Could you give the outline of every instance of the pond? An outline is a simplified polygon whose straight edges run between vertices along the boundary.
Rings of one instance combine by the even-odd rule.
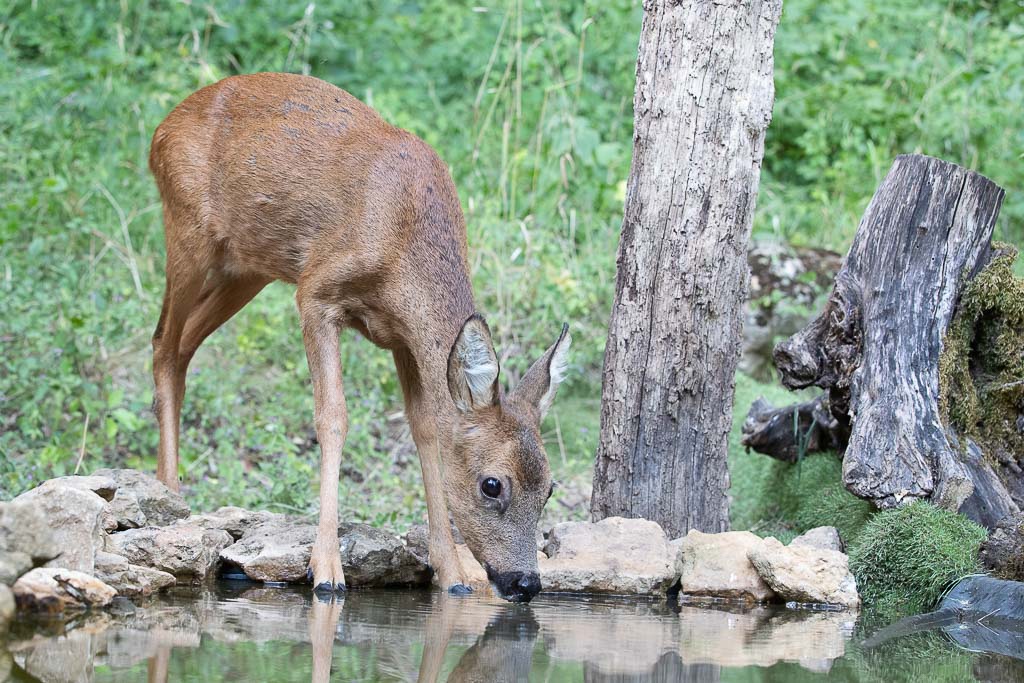
[[[274,588],[224,581],[206,589],[174,589],[159,597],[61,621],[24,621],[14,625],[7,644],[0,642],[0,681],[444,681],[799,681],[806,680],[895,681],[1024,680],[1024,662],[1007,656],[968,652],[957,645],[949,628],[897,637],[870,648],[864,645],[865,636],[876,630],[855,614],[778,608],[675,607],[663,600],[585,597],[543,594],[528,605],[506,603],[485,597],[452,597],[435,591],[357,590],[335,600],[315,600],[308,589]]]

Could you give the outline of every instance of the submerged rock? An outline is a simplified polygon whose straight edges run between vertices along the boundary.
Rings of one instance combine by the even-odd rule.
[[[630,594],[647,594],[665,592],[676,580],[674,549],[659,524],[648,520],[611,517],[596,523],[584,522],[567,522],[556,525],[549,534],[543,554],[538,557],[543,590],[553,592],[584,592]]]
[[[847,556],[840,552],[825,548],[795,545],[785,546],[774,538],[766,538],[760,547],[751,548],[748,552],[748,557],[760,576],[780,598],[789,601],[835,605],[846,607],[859,607],[860,601],[854,577],[850,570]]]
[[[98,552],[96,558],[96,577],[116,589],[119,595],[132,597],[149,595],[176,583],[175,577],[169,573],[163,571],[129,563],[125,557],[107,552]]]
[[[827,526],[813,528],[797,537],[790,542],[790,546],[800,546],[832,550],[839,552],[843,552],[843,544],[838,531],[835,527]]]
[[[19,609],[30,611],[39,611],[57,613],[70,609],[106,606],[117,593],[115,589],[96,578],[83,572],[61,568],[48,567],[34,569],[19,578],[12,589]]]
[[[106,512],[108,528],[111,522],[115,523],[114,529],[140,528],[146,526],[165,526],[189,516],[190,512],[189,506],[183,498],[154,477],[132,469],[102,469],[94,472],[94,476],[104,477],[116,482],[116,490]]]
[[[15,498],[13,503],[31,503],[36,504],[50,530],[37,540],[42,543],[49,541],[59,554],[45,566],[77,570],[89,573],[93,572],[95,552],[103,549],[104,535],[101,518],[108,500],[102,496],[113,496],[117,486],[112,479],[105,477],[63,477],[47,481]]]
[[[220,562],[220,552],[232,543],[233,539],[226,531],[205,529],[201,527],[180,522],[163,528],[150,527],[126,530],[107,537],[106,551],[125,557],[129,563],[162,571],[186,581],[200,581],[214,574]]]
[[[685,601],[690,598],[719,598],[747,602],[767,602],[776,596],[761,577],[748,558],[748,553],[763,548],[764,540],[748,531],[736,531],[708,534],[692,529],[681,541],[677,564],[681,583],[680,601]]]

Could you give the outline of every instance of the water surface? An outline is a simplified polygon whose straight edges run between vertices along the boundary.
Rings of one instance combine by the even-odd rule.
[[[871,628],[850,613],[760,608],[751,609],[679,607],[662,600],[542,595],[526,606],[483,597],[451,597],[438,592],[362,590],[332,601],[315,600],[308,589],[269,588],[223,581],[210,589],[175,589],[160,597],[66,621],[44,620],[17,623],[6,644],[0,643],[0,681],[373,681],[802,681],[806,680],[901,681],[1024,680],[1024,663],[1011,657],[968,652],[955,644],[955,635],[943,630],[898,637],[870,649],[862,645]]]

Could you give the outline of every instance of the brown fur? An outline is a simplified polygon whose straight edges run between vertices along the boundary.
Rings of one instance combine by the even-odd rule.
[[[344,91],[315,78],[268,73],[228,78],[196,92],[179,105],[155,131],[149,161],[163,200],[167,255],[166,294],[153,341],[157,413],[160,426],[158,478],[176,490],[178,429],[188,363],[201,342],[274,279],[294,283],[304,342],[313,382],[316,428],[321,449],[320,522],[310,564],[316,585],[344,586],[337,542],[337,483],[348,424],[338,347],[338,331],[349,326],[394,354],[411,428],[420,456],[427,496],[431,561],[444,587],[464,583],[449,527],[440,460],[444,453],[451,511],[476,558],[499,571],[535,571],[534,530],[551,482],[539,430],[539,397],[549,386],[550,359],[506,401],[496,392],[486,408],[459,411],[450,390],[461,391],[464,367],[448,358],[464,329],[484,336],[493,356],[489,332],[475,313],[469,274],[464,220],[451,175],[436,153],[416,136],[385,123],[375,112]],[[505,477],[513,495],[506,512],[496,514],[480,493],[478,478],[492,474]]]

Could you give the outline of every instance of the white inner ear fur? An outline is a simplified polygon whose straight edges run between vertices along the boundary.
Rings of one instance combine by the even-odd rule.
[[[568,352],[572,340],[571,335],[566,334],[564,338],[553,351],[549,367],[549,377],[548,388],[539,401],[538,408],[543,419],[553,403],[558,386],[566,377],[568,370]]]
[[[470,394],[472,406],[458,406],[464,410],[473,407],[483,407],[493,403],[493,394],[494,384],[498,374],[498,366],[496,358],[488,340],[477,330],[470,328],[466,330],[458,350],[459,358],[462,367],[463,377]]]

